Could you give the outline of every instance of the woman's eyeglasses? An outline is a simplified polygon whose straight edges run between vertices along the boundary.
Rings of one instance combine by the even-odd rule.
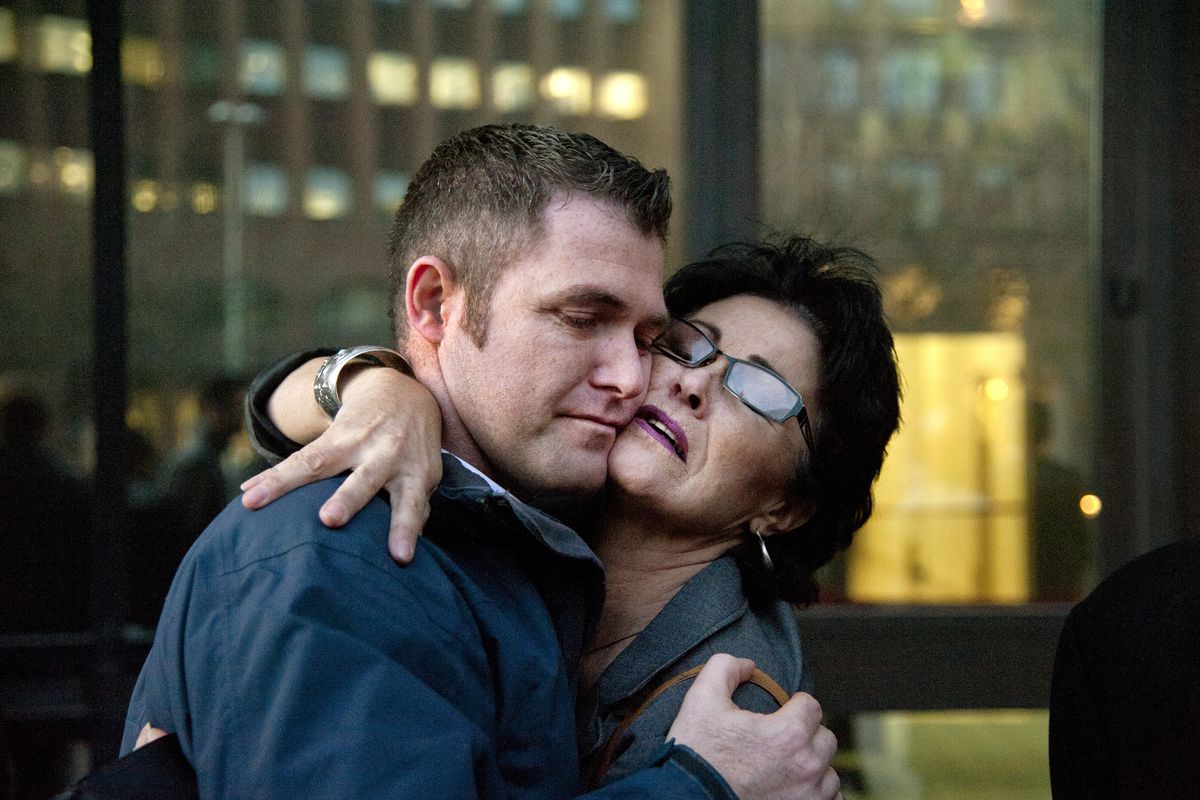
[[[653,341],[651,349],[689,368],[699,368],[713,362],[718,355],[725,357],[728,363],[723,379],[723,387],[752,410],[772,421],[782,423],[795,416],[809,440],[807,412],[801,395],[784,378],[765,366],[730,356],[719,349],[700,328],[686,320],[673,317],[666,330]]]

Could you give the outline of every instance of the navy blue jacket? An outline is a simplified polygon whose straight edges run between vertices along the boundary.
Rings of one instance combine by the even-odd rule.
[[[376,499],[342,530],[333,532],[320,524],[316,512],[340,478],[301,488],[257,513],[232,503],[198,540],[179,569],[130,706],[122,752],[129,752],[140,728],[148,721],[178,733],[183,752],[196,769],[202,797],[246,798],[569,797],[580,790],[573,704],[573,666],[600,610],[604,577],[597,559],[572,530],[499,490],[451,456],[444,456],[444,479],[432,501],[433,512],[412,564],[399,568],[386,553],[389,507]],[[704,761],[686,748],[665,745],[648,768],[599,791],[595,797],[733,797],[728,787]]]

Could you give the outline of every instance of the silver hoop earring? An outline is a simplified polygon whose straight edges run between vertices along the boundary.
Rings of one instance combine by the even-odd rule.
[[[757,537],[760,546],[764,569],[768,572],[773,572],[773,562],[770,556],[765,543],[765,540],[760,531],[753,531],[754,536]]]

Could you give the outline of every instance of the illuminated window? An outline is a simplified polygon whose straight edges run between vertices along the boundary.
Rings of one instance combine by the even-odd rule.
[[[884,98],[887,110],[896,113],[919,115],[928,114],[935,110],[940,100],[941,68],[938,54],[935,50],[926,48],[915,48],[893,52],[886,57],[883,64]]]
[[[92,154],[87,150],[58,147],[53,152],[53,165],[57,175],[57,186],[64,194],[83,199],[90,198],[94,180],[94,170]]]
[[[17,193],[24,183],[26,174],[27,156],[24,148],[15,142],[0,139],[0,195],[9,195]]]
[[[306,49],[304,60],[304,83],[306,92],[313,97],[325,99],[340,99],[346,97],[350,89],[350,70],[348,57],[343,51],[332,47],[313,46]]]
[[[478,72],[473,62],[468,59],[454,58],[441,58],[433,60],[430,70],[430,101],[437,107],[447,109],[470,109],[478,107],[480,100],[480,89]]]
[[[1001,63],[994,59],[985,57],[979,57],[971,60],[967,67],[965,77],[965,91],[967,112],[972,118],[983,120],[997,117],[1003,109],[1003,79]]]
[[[897,159],[887,166],[887,175],[889,183],[906,201],[906,207],[910,209],[911,220],[918,228],[928,229],[937,225],[941,218],[942,208],[942,172],[939,166],[931,162]]]
[[[471,4],[471,0],[432,0],[431,5],[436,8],[455,10],[461,10],[469,8]]]
[[[0,63],[15,60],[18,52],[18,45],[15,18],[12,10],[8,8],[0,8]]]
[[[165,67],[161,49],[157,41],[146,37],[137,37],[132,36],[124,38],[121,51],[121,63],[123,79],[128,83],[145,86],[158,86],[165,76]]]
[[[210,214],[216,210],[219,197],[217,188],[214,184],[207,182],[196,182],[191,186],[190,199],[193,211],[198,214]]]
[[[491,0],[492,5],[496,12],[502,15],[515,15],[523,13],[526,9],[528,4],[528,0]]]
[[[583,0],[551,0],[550,6],[553,14],[558,17],[564,19],[576,19],[582,16],[584,11],[584,4]]]
[[[85,20],[59,16],[43,16],[37,26],[38,56],[37,63],[44,71],[68,74],[83,74],[89,72],[92,66],[91,39],[89,30]]]
[[[255,216],[276,217],[286,213],[288,198],[288,182],[284,171],[278,166],[260,163],[254,163],[247,166],[243,179],[244,206],[247,213]]]
[[[858,59],[851,53],[843,49],[835,49],[827,52],[822,59],[822,70],[824,79],[825,107],[830,110],[843,112],[855,110],[859,106],[858,83]]]
[[[161,189],[157,181],[146,179],[134,180],[131,190],[131,205],[138,212],[147,213],[153,211],[160,205]]]
[[[389,214],[393,214],[401,203],[409,183],[409,177],[403,173],[388,171],[381,171],[376,175],[374,191],[374,198],[377,208]]]
[[[527,109],[535,103],[534,73],[531,67],[525,64],[509,62],[502,62],[495,67],[492,76],[492,100],[497,111],[505,113]]]
[[[888,5],[895,13],[905,16],[934,16],[940,11],[941,0],[888,0]]]
[[[368,78],[372,95],[377,103],[391,105],[411,105],[418,101],[419,93],[418,69],[415,61],[409,56],[396,52],[377,51],[371,54],[368,61]]]
[[[306,216],[318,220],[336,219],[345,216],[351,208],[351,180],[345,171],[329,167],[313,167],[308,171],[303,202],[303,209]]]
[[[604,76],[600,83],[598,100],[599,110],[602,115],[621,120],[629,120],[639,118],[645,114],[647,107],[647,96],[644,78],[639,73],[629,72],[611,72]]]
[[[605,12],[608,18],[614,22],[619,23],[630,23],[636,21],[640,15],[640,0],[606,0],[605,5]]]
[[[216,46],[210,41],[198,39],[187,42],[184,52],[183,61],[183,76],[186,83],[193,86],[202,87],[215,86],[218,82],[220,74],[220,55]]]
[[[591,79],[589,73],[582,69],[570,67],[561,67],[553,70],[542,78],[541,93],[559,113],[570,115],[587,115],[591,108]]]
[[[276,95],[281,93],[286,85],[286,67],[285,50],[279,45],[265,40],[247,40],[243,43],[241,73],[241,83],[243,88],[250,92],[265,95]]]

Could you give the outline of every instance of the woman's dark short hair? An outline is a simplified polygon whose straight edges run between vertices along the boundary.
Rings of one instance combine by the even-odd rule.
[[[884,318],[875,262],[858,249],[823,245],[807,237],[793,236],[775,242],[726,245],[673,274],[663,290],[671,314],[685,317],[714,302],[741,294],[764,297],[792,310],[811,327],[820,345],[819,384],[813,397],[805,397],[817,409],[810,417],[814,450],[799,458],[790,487],[795,497],[815,503],[814,513],[801,527],[766,539],[775,570],[765,570],[757,541],[734,548],[742,572],[744,592],[754,605],[775,597],[800,604],[814,601],[818,592],[812,573],[849,545],[854,532],[864,524],[872,512],[872,486],[881,469],[889,439],[899,426],[900,383],[892,336]]]

